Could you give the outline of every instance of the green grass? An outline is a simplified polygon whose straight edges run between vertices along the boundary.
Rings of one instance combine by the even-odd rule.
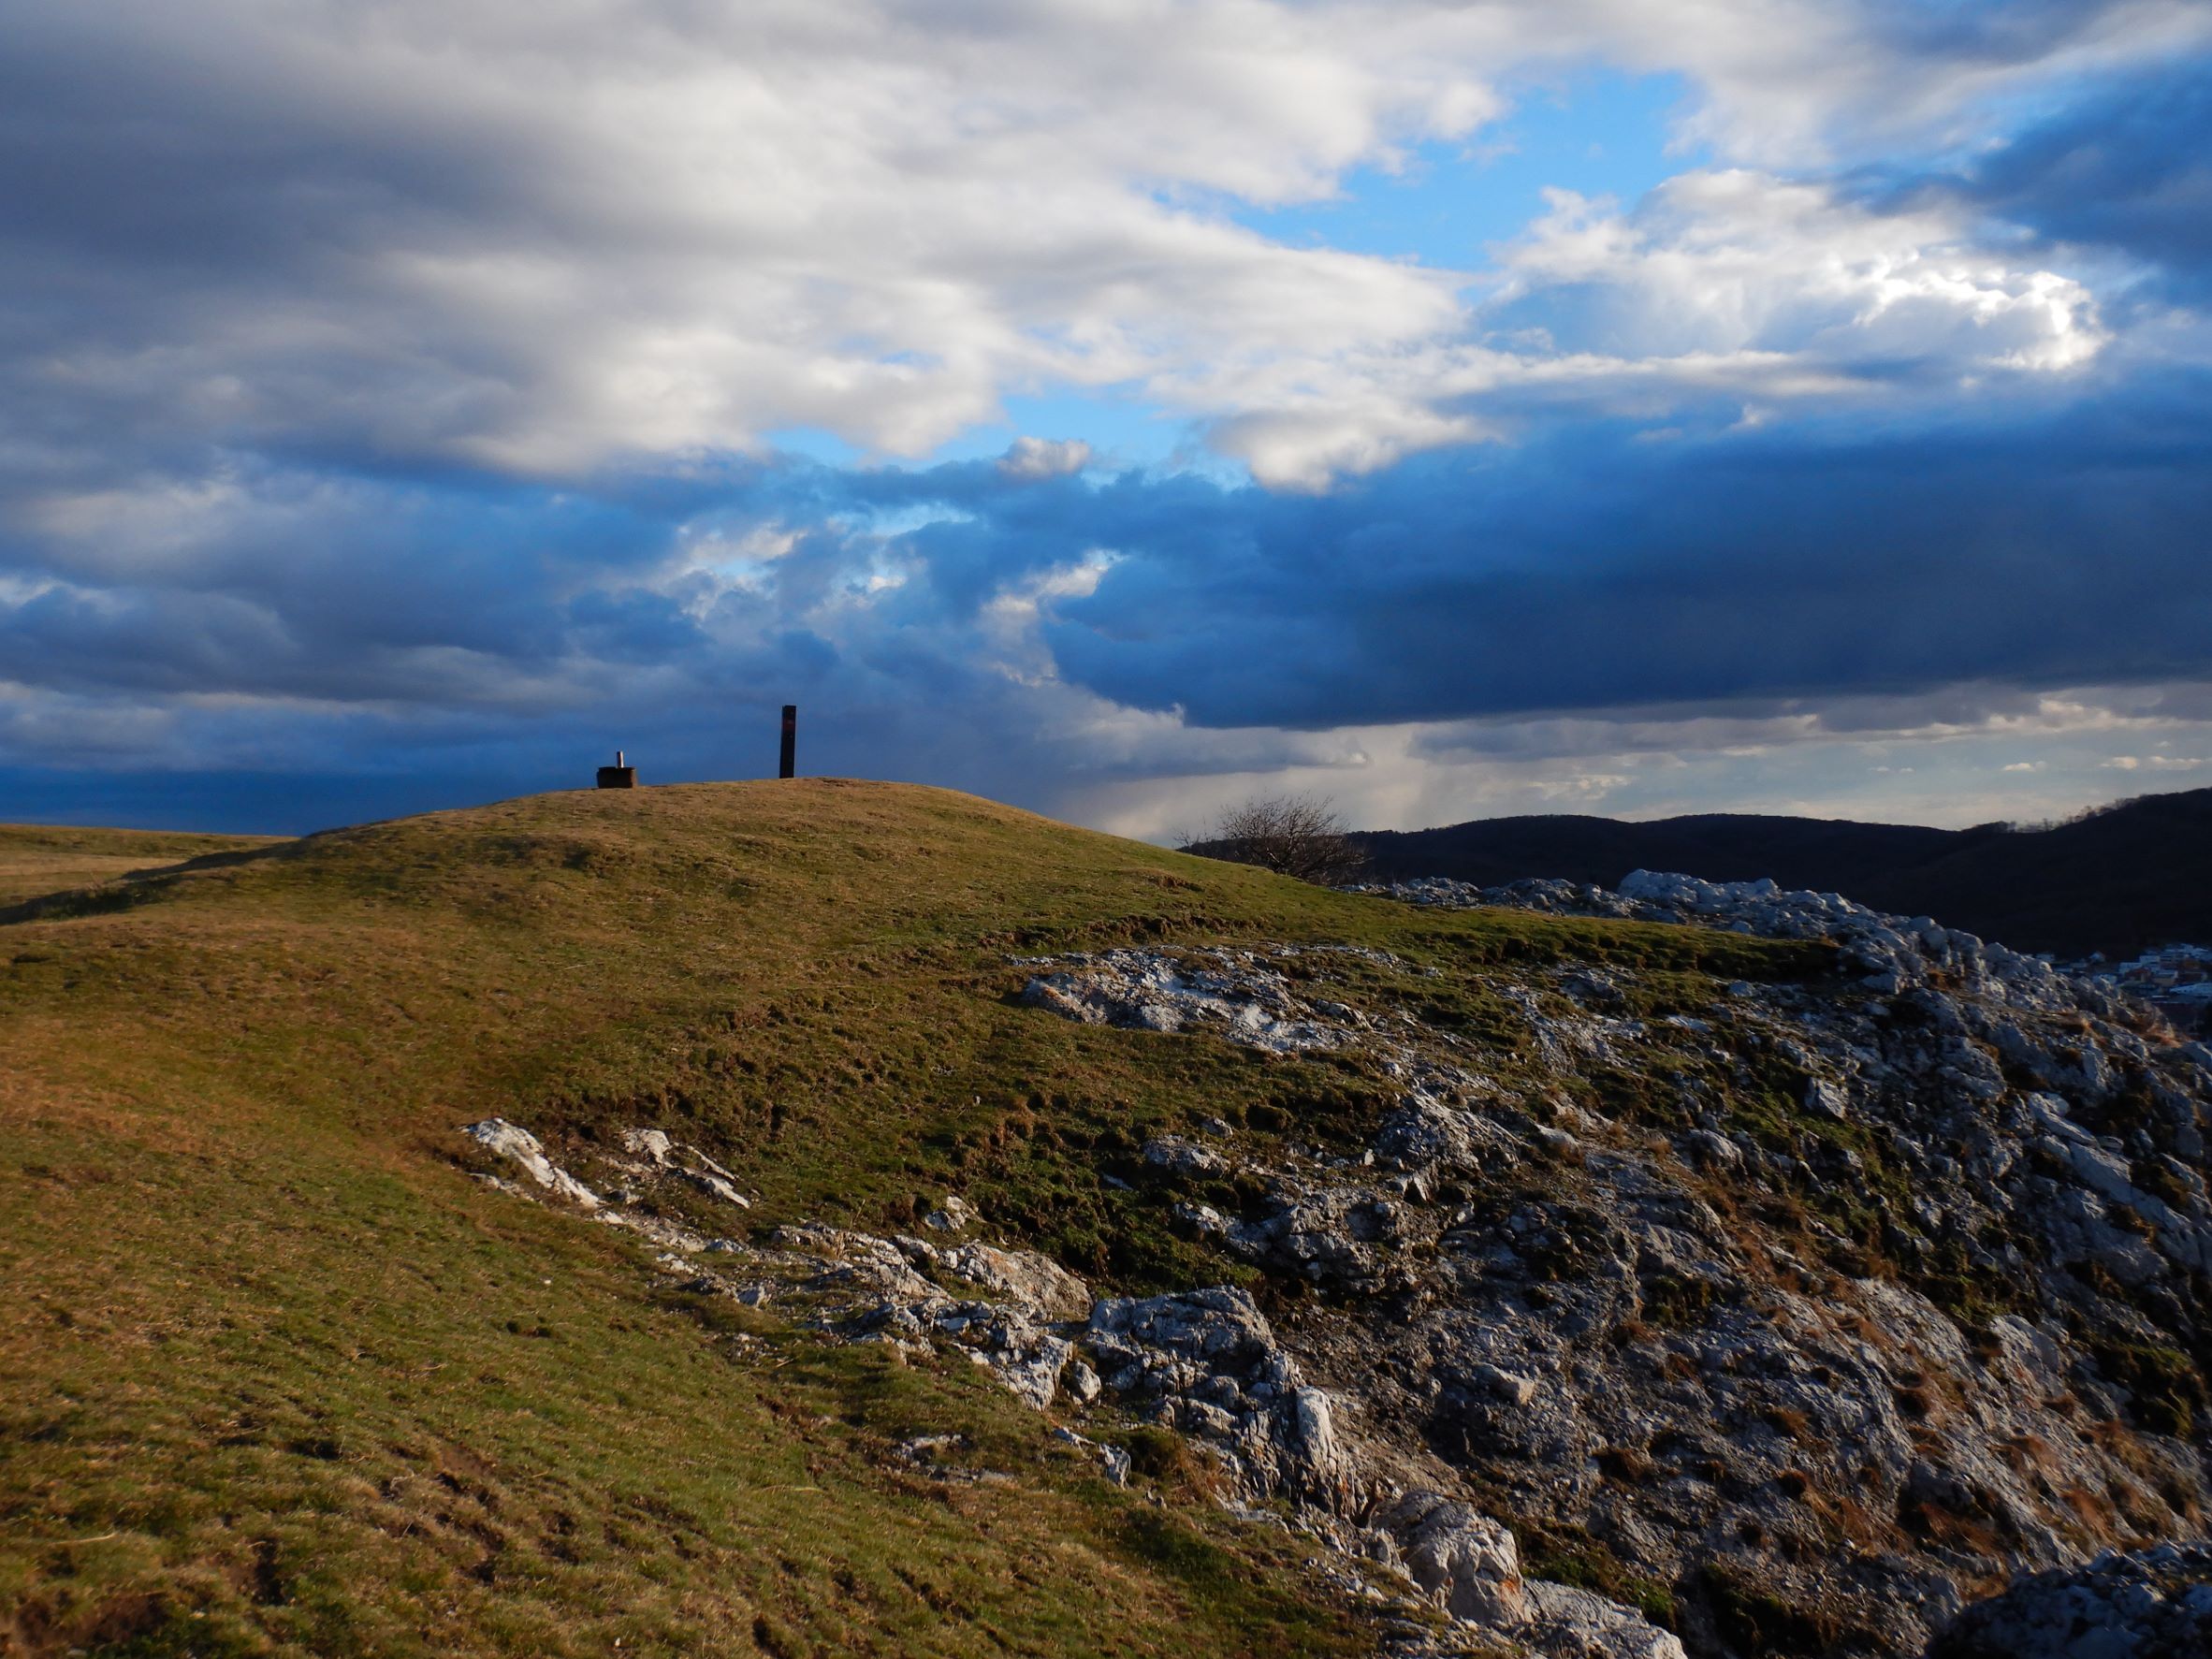
[[[1268,1060],[1215,1041],[1081,1027],[1016,1005],[1022,955],[1131,942],[1327,941],[1384,946],[1413,970],[1331,965],[1359,1002],[1419,1007],[1513,1062],[1519,1021],[1480,985],[1485,968],[1575,958],[1724,980],[1816,972],[1820,952],[1692,930],[1413,910],[1090,834],[942,791],[810,780],[548,795],[281,843],[7,830],[0,838],[0,1652],[167,1653],[1358,1653],[1374,1633],[1309,1584],[1285,1535],[1231,1523],[1170,1472],[1162,1508],[1113,1488],[967,1363],[920,1367],[658,1297],[623,1236],[479,1187],[455,1125],[502,1113],[582,1158],[616,1127],[655,1123],[704,1146],[760,1193],[762,1224],[812,1217],[896,1227],[950,1189],[967,1193],[999,1237],[1041,1244],[1106,1288],[1215,1282],[1240,1271],[1169,1229],[1166,1194],[1104,1183],[1149,1133],[1211,1113],[1307,1144],[1350,1143],[1388,1096],[1361,1062]],[[1012,1479],[931,1479],[891,1452],[904,1435],[963,1433],[965,1463]]]

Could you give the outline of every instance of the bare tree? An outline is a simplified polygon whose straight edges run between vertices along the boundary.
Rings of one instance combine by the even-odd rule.
[[[1365,866],[1367,857],[1348,836],[1332,800],[1308,794],[1251,798],[1225,811],[1203,837],[1184,841],[1184,850],[1205,856],[1254,865],[1317,884],[1339,885],[1356,879]]]

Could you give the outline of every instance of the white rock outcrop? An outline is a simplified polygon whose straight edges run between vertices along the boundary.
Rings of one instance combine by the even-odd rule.
[[[512,1162],[536,1185],[592,1212],[601,1209],[602,1200],[587,1186],[555,1164],[546,1156],[541,1142],[528,1131],[499,1116],[463,1126],[460,1132],[493,1153]]]

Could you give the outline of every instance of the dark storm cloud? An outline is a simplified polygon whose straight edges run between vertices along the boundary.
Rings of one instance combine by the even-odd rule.
[[[2212,60],[2196,59],[2110,92],[2016,140],[1984,167],[1970,186],[1977,200],[2059,242],[2111,249],[2158,266],[2176,289],[2200,299],[2212,290]]]
[[[993,602],[1090,558],[1106,563],[1093,591],[1039,598],[1039,630],[1063,679],[1121,705],[1182,711],[1195,725],[1317,728],[1590,708],[1926,691],[1952,683],[2106,684],[2212,672],[2212,376],[2173,373],[2001,425],[1940,426],[1869,440],[1841,423],[1772,434],[1723,431],[1652,443],[1620,426],[1583,426],[1526,444],[1430,455],[1325,497],[1286,495],[1181,474],[1022,479],[988,463],[851,473],[798,462],[727,479],[714,496],[648,481],[587,502],[567,491],[368,487],[279,489],[285,511],[224,517],[223,557],[158,559],[94,546],[67,560],[76,579],[0,607],[0,643],[16,681],[80,692],[131,689],[504,707],[658,686],[672,695],[844,677],[853,701],[977,696],[979,637]],[[791,545],[744,575],[677,558],[687,526],[789,527]]]
[[[1329,496],[1288,496],[1184,475],[1021,478],[985,462],[851,473],[797,461],[701,480],[604,480],[597,496],[514,486],[263,480],[285,511],[229,540],[226,560],[111,546],[49,559],[75,579],[0,600],[0,655],[8,681],[66,703],[65,712],[7,734],[24,790],[49,787],[36,760],[95,751],[121,772],[187,751],[261,778],[292,828],[359,814],[341,773],[384,776],[407,805],[574,782],[579,755],[621,745],[651,753],[656,779],[759,771],[776,703],[808,706],[808,768],[928,779],[1033,800],[1042,779],[1129,777],[1183,763],[1105,738],[1065,703],[1084,691],[1138,709],[1181,709],[1191,727],[1324,727],[1643,707],[1653,717],[1881,696],[1965,720],[2000,688],[2212,677],[2212,379],[2175,372],[2000,426],[1938,427],[1871,441],[1842,427],[1645,441],[1621,427],[1585,427],[1525,445],[1429,456]],[[173,710],[153,732],[109,718],[131,705]],[[1035,609],[1008,632],[993,617],[1024,593]],[[1094,591],[1052,577],[1102,560]],[[253,553],[290,544],[307,554],[290,563]]]
[[[694,641],[696,633],[667,596],[638,590],[634,578],[666,556],[673,527],[619,502],[487,479],[429,483],[220,462],[216,481],[151,477],[75,502],[59,524],[24,508],[0,558],[25,585],[20,599],[0,590],[0,678],[79,691],[118,688],[419,703],[503,701],[530,692],[510,683],[577,654],[629,662]]]
[[[1864,184],[1869,199],[1896,204],[1943,198],[1968,203],[2028,232],[2045,247],[2114,255],[2145,267],[2154,293],[2195,303],[2212,292],[2212,58],[2188,57],[2102,85],[2016,134],[1964,171],[1931,173],[1870,169]]]
[[[1968,679],[2057,685],[2197,675],[2212,665],[2212,379],[2179,376],[2008,428],[1931,430],[1875,441],[1836,432],[1648,444],[1618,430],[1565,432],[1523,449],[1424,457],[1359,488],[1318,499],[1125,479],[1089,502],[1085,530],[1120,556],[1089,597],[1062,602],[1046,632],[1063,673],[1106,696],[1144,706],[1178,706],[1199,724],[1321,727],[1572,708],[1920,690]],[[984,542],[998,532],[988,520],[965,531]]]
[[[11,7],[7,26],[11,50],[0,58],[0,160],[9,172],[8,233],[24,244],[124,262],[117,273],[236,277],[373,248],[403,221],[458,223],[488,212],[506,218],[528,169],[502,166],[497,126],[460,123],[449,109],[417,101],[410,122],[396,122],[397,89],[353,86],[278,62],[255,34],[178,7],[122,16],[95,6],[66,8]]]

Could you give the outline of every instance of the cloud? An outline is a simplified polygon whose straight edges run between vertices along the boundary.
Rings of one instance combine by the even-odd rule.
[[[1070,804],[1088,820],[1136,835],[1163,838],[1254,793],[1301,790],[1332,796],[1361,822],[1377,827],[1408,827],[1504,814],[1594,811],[1629,820],[1740,809],[1960,826],[2001,820],[2042,822],[2113,798],[2117,787],[2101,764],[2119,730],[2151,741],[2200,745],[2212,735],[2204,703],[2212,686],[2189,688],[2074,688],[2059,693],[2023,693],[1998,687],[1962,688],[1937,699],[1845,698],[1811,709],[1756,717],[1649,709],[1599,710],[1571,717],[1505,718],[1446,727],[1378,727],[1336,734],[1332,749],[1284,760],[1274,772],[1134,777],[1074,795]],[[2030,741],[2044,758],[2043,771],[2008,777],[1999,768]]]
[[[2212,59],[2197,54],[2124,77],[2070,103],[2000,144],[1963,169],[1885,181],[1892,197],[1951,201],[2029,229],[2042,248],[2116,256],[2154,273],[2151,289],[2161,298],[2200,301],[2212,290]]]
[[[1188,201],[1193,193],[1275,202],[1323,195],[1344,167],[1387,158],[1402,140],[1460,135],[1500,106],[1472,65],[1427,53],[1435,23],[1355,30],[1349,11],[1228,4],[948,14],[925,6],[755,7],[712,15],[684,5],[580,5],[555,20],[495,5],[269,7],[205,0],[189,7],[124,4],[10,16],[0,88],[11,109],[0,153],[13,180],[5,249],[17,391],[122,417],[158,404],[181,431],[261,444],[314,443],[546,475],[622,456],[757,449],[783,427],[823,427],[876,452],[915,455],[995,415],[1006,390],[1157,379],[1195,359],[1386,348],[1450,324],[1450,276],[1325,249],[1282,247]]]
[[[2144,717],[2053,706],[2044,688],[2212,681],[2212,583],[2197,538],[2212,512],[2212,379],[2180,372],[1963,426],[1944,417],[1876,437],[1830,422],[1750,429],[1717,420],[1651,444],[1634,425],[1583,420],[1518,444],[1422,457],[1328,494],[1280,493],[1185,473],[1102,473],[1062,449],[920,468],[840,469],[799,461],[602,476],[589,491],[475,475],[379,479],[303,465],[235,465],[217,481],[162,479],[35,497],[9,531],[42,573],[0,588],[0,656],[14,689],[0,751],[48,763],[200,764],[227,753],[304,763],[342,729],[346,752],[368,758],[505,730],[515,758],[625,743],[710,770],[738,711],[796,699],[847,769],[950,779],[1045,804],[1141,778],[1361,766],[1379,728],[1409,766],[1532,765],[1617,791],[1622,749],[1753,755],[1880,732],[1984,734],[2009,746],[1993,768],[2058,733],[2125,730]]]
[[[2058,273],[2017,265],[2001,252],[1976,245],[1977,228],[1962,215],[1930,211],[1876,212],[1821,182],[1792,181],[1744,169],[1685,172],[1665,182],[1630,214],[1565,192],[1551,192],[1551,211],[1504,255],[1510,283],[1484,317],[1492,329],[1541,329],[1545,338],[1602,339],[1613,357],[1629,359],[1783,354],[1794,361],[1894,378],[1905,365],[1932,361],[1953,376],[2006,369],[2059,370],[2087,362],[2103,342],[2092,297],[2081,284]]]
[[[1459,5],[1195,0],[968,7],[585,0],[548,10],[471,0],[0,4],[0,759],[26,769],[217,767],[516,783],[569,777],[575,749],[645,737],[667,767],[725,771],[756,708],[803,700],[811,764],[953,780],[1045,804],[1212,779],[1365,775],[1404,812],[1444,803],[1418,777],[1492,775],[1499,801],[1564,790],[1641,809],[1665,755],[1695,749],[1723,768],[1867,732],[1972,733],[2054,686],[2185,687],[2205,674],[2208,382],[2201,324],[2203,57],[2212,16],[2161,0],[1923,7],[1778,0]],[[1682,79],[1680,134],[1700,160],[1637,202],[1562,195],[1486,269],[1454,269],[1274,239],[1238,221],[1239,206],[1316,202],[1468,143],[1533,85],[1592,63]],[[1191,436],[1177,471],[1130,471],[1060,411],[1091,392]],[[928,464],[949,440],[1042,405],[1055,424],[991,458]],[[2145,765],[2183,766],[2195,736],[2111,716]],[[787,453],[826,432],[863,456],[832,468]]]
[[[1687,133],[1741,159],[1802,166],[1830,163],[1856,153],[1972,141],[1989,107],[2044,99],[2071,81],[2189,55],[2212,39],[2212,19],[2188,0],[1971,0],[1937,7],[1894,0],[1856,4],[1708,5],[1652,5],[1565,9],[1564,28],[1603,10],[1614,51],[1632,61],[1681,69],[1706,90],[1707,97],[1687,118]]]
[[[1091,445],[1080,440],[1047,441],[1032,437],[1018,438],[998,463],[1000,472],[1010,477],[1030,479],[1061,475],[1081,472],[1091,458]]]
[[[1830,428],[1710,434],[1653,446],[1618,429],[1579,425],[1515,449],[1426,458],[1332,497],[1290,498],[1179,486],[1173,519],[1124,509],[1134,486],[1101,493],[1089,532],[1116,558],[1090,595],[1061,604],[1045,629],[1064,675],[1118,702],[1180,707],[1194,723],[1314,727],[1643,703],[1754,701],[1989,680],[2048,685],[2193,676],[2212,662],[2212,582],[2192,527],[2212,518],[2212,380],[2184,377],[1963,430],[1947,423],[1870,438]]]
[[[2001,393],[2034,398],[2092,362],[2112,339],[2087,284],[2021,255],[2018,233],[1957,199],[1873,202],[1848,182],[1731,168],[1679,173],[1632,208],[1551,189],[1548,212],[1495,253],[1498,269],[1471,294],[1461,329],[1388,351],[1346,349],[1322,374],[1298,355],[1224,362],[1177,375],[1171,392],[1187,408],[1217,411],[1205,429],[1214,448],[1244,461],[1261,484],[1311,491],[1380,470],[1413,453],[1478,442],[1510,442],[1541,418],[1596,414],[1655,421],[1682,407],[1727,401],[1733,415],[1752,424],[1784,414],[1969,401]]]
[[[2189,771],[2212,765],[2212,760],[2201,757],[2170,757],[2161,753],[2145,757],[2127,755],[2116,756],[2103,763],[2103,768],[2131,772],[2142,769],[2156,771]]]
[[[826,429],[870,453],[918,457],[1041,387],[1133,388],[1154,406],[1202,424],[1266,479],[1309,486],[1492,429],[1459,403],[1498,376],[1469,341],[1463,273],[1265,238],[1218,209],[1328,198],[1352,167],[1396,167],[1415,144],[1467,138],[1506,108],[1518,78],[1595,58],[1690,79],[1692,128],[1738,159],[1806,161],[1907,132],[1938,137],[1982,104],[2092,66],[2136,63],[2206,34],[2201,7],[2134,3],[1948,7],[1942,27],[1884,1],[1711,0],[1695,7],[1587,0],[1493,7],[1206,0],[970,9],[879,0],[838,7],[586,2],[552,13],[473,0],[269,8],[244,0],[115,0],[100,6],[6,8],[0,162],[13,183],[0,239],[0,396],[31,459],[65,471],[97,465],[84,451],[214,444],[552,475],[644,458],[763,451],[789,428]],[[1886,310],[1893,330],[1925,342],[1909,319],[1990,310],[2020,352],[2060,350],[2079,300],[1984,254],[1943,255]]]

